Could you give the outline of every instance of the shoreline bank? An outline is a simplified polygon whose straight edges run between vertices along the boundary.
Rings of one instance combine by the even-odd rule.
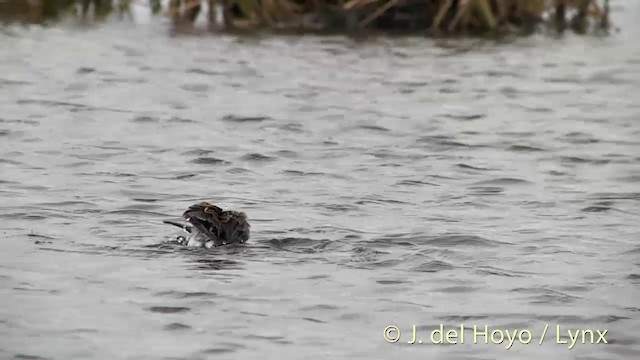
[[[263,32],[292,35],[313,34],[364,34],[369,32],[396,35],[423,35],[440,37],[473,36],[497,36],[513,34],[525,35],[548,30],[561,33],[569,29],[580,34],[606,31],[611,28],[609,0],[165,0],[148,0],[147,7],[153,16],[168,17],[174,29],[187,31],[199,27],[199,20],[204,20],[205,29],[213,33],[252,33]],[[114,16],[133,21],[132,5],[141,5],[130,0],[36,0],[29,2],[21,0],[10,0],[0,3],[0,22],[14,22],[34,24],[50,24],[67,17],[75,17],[88,22],[99,22]]]

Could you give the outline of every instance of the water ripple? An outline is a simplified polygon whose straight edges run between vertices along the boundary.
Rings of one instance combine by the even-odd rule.
[[[196,34],[167,37],[155,25],[130,27],[125,22],[107,23],[85,31],[63,26],[0,29],[0,42],[10,51],[0,52],[0,195],[0,217],[5,245],[0,259],[2,347],[0,358],[69,359],[112,358],[202,359],[215,357],[254,358],[262,356],[370,359],[414,356],[415,347],[373,346],[368,341],[344,341],[345,331],[401,326],[405,339],[410,323],[425,333],[435,324],[540,329],[546,323],[575,328],[608,328],[612,336],[607,347],[578,346],[570,353],[577,358],[627,359],[638,358],[638,283],[639,150],[637,45],[625,31],[606,41],[585,37],[548,38],[544,36],[503,42],[479,40],[376,37],[364,41],[340,37],[215,36]],[[161,221],[179,218],[188,205],[205,200],[249,214],[252,235],[248,243],[207,249],[182,246],[176,239],[186,233]],[[495,359],[505,355],[502,346],[455,347],[449,358]],[[566,357],[559,347],[542,346],[514,348],[522,359]],[[618,15],[637,14],[635,1],[619,1]],[[436,356],[428,346],[422,356]]]

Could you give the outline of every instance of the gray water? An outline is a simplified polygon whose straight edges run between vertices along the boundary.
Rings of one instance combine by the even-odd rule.
[[[63,24],[49,29],[9,27],[0,31],[0,262],[0,359],[637,359],[640,354],[640,165],[640,45],[637,41],[639,2],[614,2],[614,18],[623,30],[608,37],[536,36],[503,43],[481,40],[433,40],[418,38],[379,38],[361,42],[338,37],[298,37],[168,36],[166,24],[111,23],[91,30]],[[253,235],[247,245],[206,250],[181,247],[173,243],[180,230],[160,223],[166,219],[176,220],[190,204],[205,200],[248,213]],[[530,343],[473,343],[474,325],[531,335]],[[606,331],[606,343],[558,344],[557,325],[565,342],[568,330],[579,330]],[[441,324],[447,329],[466,328],[463,344],[433,345],[429,334]],[[395,344],[384,340],[383,329],[397,325],[402,334]],[[414,324],[422,344],[410,344]],[[546,324],[549,331],[539,345]]]

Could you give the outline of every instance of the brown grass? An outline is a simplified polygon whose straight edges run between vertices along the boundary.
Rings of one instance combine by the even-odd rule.
[[[303,31],[310,30],[318,31],[347,32],[371,30],[402,32],[419,32],[435,34],[473,34],[500,33],[518,31],[531,32],[548,25],[562,32],[569,26],[577,32],[584,33],[593,28],[608,29],[610,25],[608,0],[163,0],[147,0],[152,13],[170,17],[175,24],[191,26],[205,9],[211,29],[226,30],[242,29],[252,31],[262,29]],[[6,0],[0,3],[0,20],[39,23],[57,19],[68,14],[99,20],[114,14],[130,14],[130,0]],[[214,23],[220,15],[224,20],[221,27]],[[162,4],[167,8],[162,11]]]

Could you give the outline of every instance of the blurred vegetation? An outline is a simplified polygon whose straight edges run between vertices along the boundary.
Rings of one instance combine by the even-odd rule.
[[[143,0],[152,14],[167,16],[177,25],[192,26],[199,17],[204,16],[210,28],[224,30],[255,30],[259,29],[346,32],[366,29],[387,31],[424,32],[435,34],[484,33],[488,32],[509,33],[517,31],[530,33],[543,26],[549,26],[560,31],[570,28],[579,33],[584,33],[593,28],[607,29],[610,25],[609,16],[609,0],[164,0]],[[0,0],[0,21],[35,23],[44,23],[57,20],[65,16],[75,16],[79,18],[100,21],[112,15],[133,18],[131,9],[133,0]]]
[[[58,20],[64,17],[73,16],[77,16],[86,19],[90,17],[94,20],[102,20],[115,13],[119,15],[130,14],[130,7],[132,0],[121,0],[117,1],[109,0],[0,0],[0,21],[5,22],[22,22],[39,24]]]

